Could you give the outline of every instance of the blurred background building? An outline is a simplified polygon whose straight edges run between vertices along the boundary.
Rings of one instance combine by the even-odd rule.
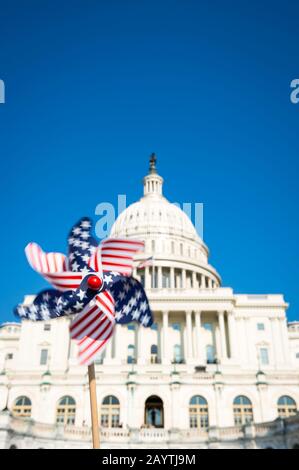
[[[149,330],[134,323],[124,326],[117,325],[115,335],[104,353],[96,362],[96,372],[102,446],[112,448],[246,448],[299,448],[299,322],[287,322],[286,311],[288,306],[282,295],[266,295],[235,294],[231,287],[222,287],[220,275],[208,262],[209,251],[187,215],[163,196],[163,178],[157,173],[155,157],[151,158],[149,174],[144,178],[144,196],[120,214],[111,231],[112,237],[125,237],[145,240],[147,257],[153,256],[153,261],[135,270],[135,276],[144,283],[156,321]],[[69,339],[69,318],[60,318],[47,323],[30,321],[3,323],[0,328],[0,441],[1,448],[68,448],[91,447],[89,396],[87,368],[77,365],[75,343]],[[23,303],[30,304],[34,297],[26,296]],[[136,260],[136,264],[145,257],[143,253]]]

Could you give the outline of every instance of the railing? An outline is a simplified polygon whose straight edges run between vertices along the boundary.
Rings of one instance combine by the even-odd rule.
[[[194,440],[199,441],[204,441],[208,440],[208,430],[206,429],[200,429],[194,428],[196,429],[188,429],[180,430],[179,433],[179,438],[192,441]]]
[[[231,440],[238,439],[244,437],[244,432],[242,427],[240,426],[233,426],[229,427],[219,428],[219,438],[223,440]]]
[[[116,428],[101,428],[101,429],[100,433],[102,441],[115,441],[113,440],[122,441],[129,441],[130,439],[130,432],[128,429]]]
[[[139,436],[139,440],[144,441],[167,441],[169,438],[169,431],[164,429],[160,429],[154,428],[156,429],[142,429],[138,432]]]
[[[224,441],[232,441],[240,439],[252,439],[281,434],[281,433],[299,429],[299,414],[283,420],[279,419],[269,422],[219,428],[213,427],[206,429],[195,428],[193,429],[178,429],[150,428],[133,429],[121,428],[100,428],[101,442],[121,442],[128,443],[132,442],[143,443],[158,442],[162,443],[173,442],[179,442],[187,444],[197,442],[207,442],[211,440]],[[67,439],[76,441],[91,442],[91,429],[87,426],[77,427],[79,426],[68,425],[39,423],[31,419],[24,419],[11,416],[6,413],[0,413],[0,428],[13,431],[17,434],[31,436],[36,438],[61,439]]]

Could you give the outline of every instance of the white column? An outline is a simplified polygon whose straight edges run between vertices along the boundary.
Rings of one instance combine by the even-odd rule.
[[[274,318],[273,321],[274,332],[274,336],[275,340],[273,345],[277,352],[276,359],[277,357],[277,366],[279,367],[283,364],[284,360],[283,355],[283,351],[281,337],[280,326],[280,322],[279,318]]]
[[[121,364],[124,358],[123,359],[123,354],[121,350],[120,345],[123,340],[122,338],[123,338],[124,333],[123,326],[119,324],[118,323],[115,327],[113,338],[114,344],[114,354],[112,360],[112,362],[117,364]],[[108,356],[109,355],[109,351],[107,351]],[[111,346],[112,348],[112,344],[111,342]]]
[[[137,360],[138,364],[146,364],[148,358],[147,357],[147,351],[144,342],[144,332],[145,328],[142,325],[138,324],[137,337]]]
[[[241,350],[243,351],[243,359],[245,364],[248,364],[250,361],[250,353],[249,342],[248,344],[249,337],[248,332],[246,326],[246,321],[247,321],[246,317],[242,317],[241,321],[242,333],[241,342],[242,340],[242,346]]]
[[[174,429],[179,429],[181,426],[180,420],[181,416],[182,415],[176,411],[178,411],[179,393],[179,386],[175,384],[174,384],[170,386],[171,392],[171,428]]]
[[[134,384],[129,384],[127,387],[127,414],[126,423],[128,427],[130,428],[134,428],[135,409],[134,404],[135,399],[134,401],[135,388]],[[123,427],[125,427],[124,424],[125,424],[123,421]]]
[[[270,317],[271,332],[271,336],[272,342],[271,340],[272,345],[273,357],[275,365],[277,368],[278,360],[278,351],[276,342],[275,325],[275,318]]]
[[[162,363],[166,364],[170,363],[168,351],[168,316],[169,312],[167,311],[163,311],[162,314]]]
[[[282,341],[283,350],[284,354],[285,364],[289,364],[291,362],[291,358],[289,345],[289,341],[287,327],[287,323],[285,318],[281,318],[280,320],[279,318],[280,329]]]
[[[204,364],[205,360],[204,358],[203,337],[201,333],[201,311],[196,311],[195,313],[195,317],[196,337],[196,350],[197,358],[199,362],[199,364]]]
[[[235,320],[234,316],[233,311],[229,311],[228,314],[228,328],[229,332],[230,354],[232,359],[235,359],[236,355],[236,337]]]
[[[192,312],[190,311],[186,311],[186,328],[187,348],[187,361],[188,363],[188,359],[192,359],[193,355],[192,338]]]
[[[175,278],[174,267],[171,267],[170,270],[170,288],[173,289],[175,288]]]
[[[105,357],[102,363],[111,364],[112,360],[112,338],[110,338],[107,343],[107,345],[105,351]],[[116,334],[117,329],[115,327],[115,331],[114,334]]]
[[[227,359],[227,353],[226,342],[225,333],[224,316],[224,312],[219,310],[218,315],[219,329],[220,333],[221,349],[221,358],[226,359]]]

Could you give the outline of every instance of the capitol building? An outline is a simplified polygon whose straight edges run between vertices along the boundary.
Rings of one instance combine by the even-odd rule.
[[[233,288],[223,286],[220,274],[209,262],[209,250],[186,214],[163,196],[163,179],[158,173],[152,159],[149,174],[143,179],[143,196],[120,214],[112,228],[110,236],[145,240],[145,253],[136,256],[136,267],[143,258],[153,256],[153,261],[135,269],[134,275],[144,284],[156,322],[149,329],[134,323],[116,326],[116,332],[103,354],[96,362],[97,397],[101,429],[101,448],[184,448],[193,449],[216,448],[299,448],[299,321],[288,323],[286,313],[288,306],[282,294],[235,294]],[[87,367],[77,365],[77,344],[69,338],[69,318],[63,317],[47,322],[10,322],[0,325],[0,448],[91,448],[91,424]],[[30,304],[34,297],[27,295],[23,304]]]

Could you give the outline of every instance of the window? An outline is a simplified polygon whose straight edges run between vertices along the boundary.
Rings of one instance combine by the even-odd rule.
[[[206,357],[207,363],[214,363],[215,361],[215,353],[214,346],[212,345],[207,345],[206,348]]]
[[[153,253],[155,250],[155,240],[152,240],[151,245],[151,249]]]
[[[167,268],[162,268],[162,287],[165,288],[170,288],[170,270]]]
[[[158,327],[157,323],[153,323],[150,328],[155,331],[159,330],[158,329]]]
[[[296,353],[296,358],[299,359],[299,352]]]
[[[130,330],[135,331],[136,327],[135,329],[135,324],[131,323],[129,324],[128,325],[128,330]]]
[[[155,345],[151,345],[151,353],[150,360],[151,364],[155,364],[158,363],[158,349],[157,345],[153,344]]]
[[[190,428],[196,428],[207,429],[209,425],[208,412],[208,405],[206,399],[201,396],[197,395],[191,398],[189,404],[189,420]]]
[[[127,363],[129,363],[130,364],[135,363],[135,346],[133,344],[129,344],[131,345],[128,345],[128,350]]]
[[[265,330],[265,326],[264,323],[257,323],[257,329],[261,331],[264,330]]]
[[[8,360],[12,360],[13,358],[13,353],[7,353],[5,359]]]
[[[175,250],[175,245],[173,240],[171,243],[171,253],[174,254]]]
[[[101,415],[101,425],[102,427],[115,428],[120,426],[120,406],[119,401],[115,396],[111,395],[109,395],[104,398],[102,402]]]
[[[269,364],[268,349],[266,348],[260,348],[260,356],[261,364],[265,365]]]
[[[175,288],[182,288],[183,286],[182,271],[180,270],[175,270]]]
[[[173,323],[172,326],[173,330],[178,331],[182,330],[181,329],[181,327],[180,323]]]
[[[48,351],[47,349],[43,349],[41,350],[40,359],[40,365],[45,365],[47,364],[48,356]]]
[[[183,253],[183,245],[184,244],[180,243],[180,254],[182,257]]]
[[[28,397],[24,396],[21,396],[16,399],[12,409],[12,413],[15,417],[30,418],[32,406],[31,401]]]
[[[59,401],[57,406],[56,423],[59,424],[70,425],[74,425],[75,423],[76,407],[76,403],[74,399],[70,396],[63,396]]]
[[[181,345],[178,344],[174,345],[174,363],[182,363],[182,362]]]
[[[297,409],[296,402],[291,397],[287,396],[281,396],[278,401],[277,403],[278,409],[278,415],[282,418],[286,418],[290,416],[294,415],[297,413]]]
[[[233,403],[233,407],[234,421],[235,425],[244,425],[252,422],[253,420],[253,410],[251,401],[245,396],[240,396],[236,397]]]
[[[51,329],[51,325],[46,323],[45,325],[44,323],[44,331],[50,331]]]
[[[186,271],[186,286],[187,288],[191,288],[192,286],[192,272],[188,271]]]

